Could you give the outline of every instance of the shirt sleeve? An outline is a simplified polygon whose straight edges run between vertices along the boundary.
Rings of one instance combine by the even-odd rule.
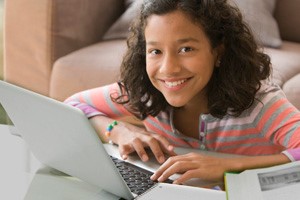
[[[288,100],[283,92],[279,87],[280,86],[272,85],[265,89],[265,94],[261,101],[264,105],[262,111],[261,109],[260,121],[259,123],[261,132],[266,138],[276,144],[281,146],[285,149],[282,153],[286,155],[291,161],[296,161],[300,160],[300,111],[291,104]]]
[[[75,107],[79,109],[89,118],[99,115],[105,116],[116,119],[119,118],[132,115],[125,107],[123,104],[117,103],[112,100],[112,97],[117,97],[121,92],[118,83],[113,84],[109,85],[88,90],[83,91],[75,94],[63,101],[67,104]]]

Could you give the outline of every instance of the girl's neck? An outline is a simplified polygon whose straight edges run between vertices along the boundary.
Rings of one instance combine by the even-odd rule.
[[[183,107],[177,108],[176,109],[180,110],[187,114],[188,113],[193,113],[197,115],[198,117],[201,114],[205,114],[209,113],[208,105],[208,101],[206,96],[200,94],[200,95],[197,96],[185,105]]]
[[[175,108],[174,110],[174,114],[173,116],[174,120],[173,122],[176,129],[186,136],[198,139],[199,137],[199,118],[200,114],[206,114],[209,112],[208,109],[207,104],[204,102],[201,103],[199,102],[194,104],[190,103],[184,106],[185,107]]]

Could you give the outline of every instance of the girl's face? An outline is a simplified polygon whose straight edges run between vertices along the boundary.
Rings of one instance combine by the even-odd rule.
[[[205,89],[212,75],[217,58],[217,50],[212,48],[209,41],[201,27],[193,22],[182,11],[176,11],[163,15],[152,15],[147,20],[147,25],[145,29],[146,49],[146,67],[147,73],[153,85],[162,93],[169,104],[175,107],[180,107],[188,105],[202,105],[207,103],[207,98]]]

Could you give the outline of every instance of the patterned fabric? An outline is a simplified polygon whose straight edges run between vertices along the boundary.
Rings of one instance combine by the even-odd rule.
[[[201,114],[199,117],[199,138],[197,139],[185,136],[176,129],[173,123],[173,107],[155,117],[149,115],[143,122],[147,130],[154,133],[159,134],[167,138],[174,146],[198,148],[205,150],[227,153],[245,155],[267,155],[276,154],[282,152],[293,161],[300,160],[300,112],[290,103],[289,103],[281,89],[277,85],[265,82],[256,96],[257,100],[250,108],[246,110],[238,117],[227,115],[220,119],[216,118],[209,114]],[[116,83],[109,85],[89,90],[78,93],[67,99],[65,102],[82,110],[88,118],[98,115],[103,115],[115,119],[132,115],[124,106],[116,103],[111,100],[111,96],[118,95],[120,91],[118,84]]]

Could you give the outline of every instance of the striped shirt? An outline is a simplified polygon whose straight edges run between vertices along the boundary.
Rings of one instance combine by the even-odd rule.
[[[173,108],[170,108],[154,117],[150,115],[142,122],[148,131],[165,136],[174,146],[183,147],[190,147],[219,152],[243,155],[267,155],[276,154],[282,152],[292,161],[300,160],[300,112],[288,101],[283,92],[277,85],[270,83],[264,82],[261,88],[256,95],[257,99],[250,108],[246,110],[238,117],[234,117],[226,114],[222,119],[216,118],[209,114],[201,114],[199,117],[199,138],[195,139],[184,135],[177,130],[173,123]],[[65,102],[66,103],[82,110],[88,118],[98,115],[103,115],[115,119],[127,116],[132,116],[125,106],[112,101],[111,96],[120,94],[119,84],[115,83],[110,85],[105,86],[80,92],[68,98]]]

